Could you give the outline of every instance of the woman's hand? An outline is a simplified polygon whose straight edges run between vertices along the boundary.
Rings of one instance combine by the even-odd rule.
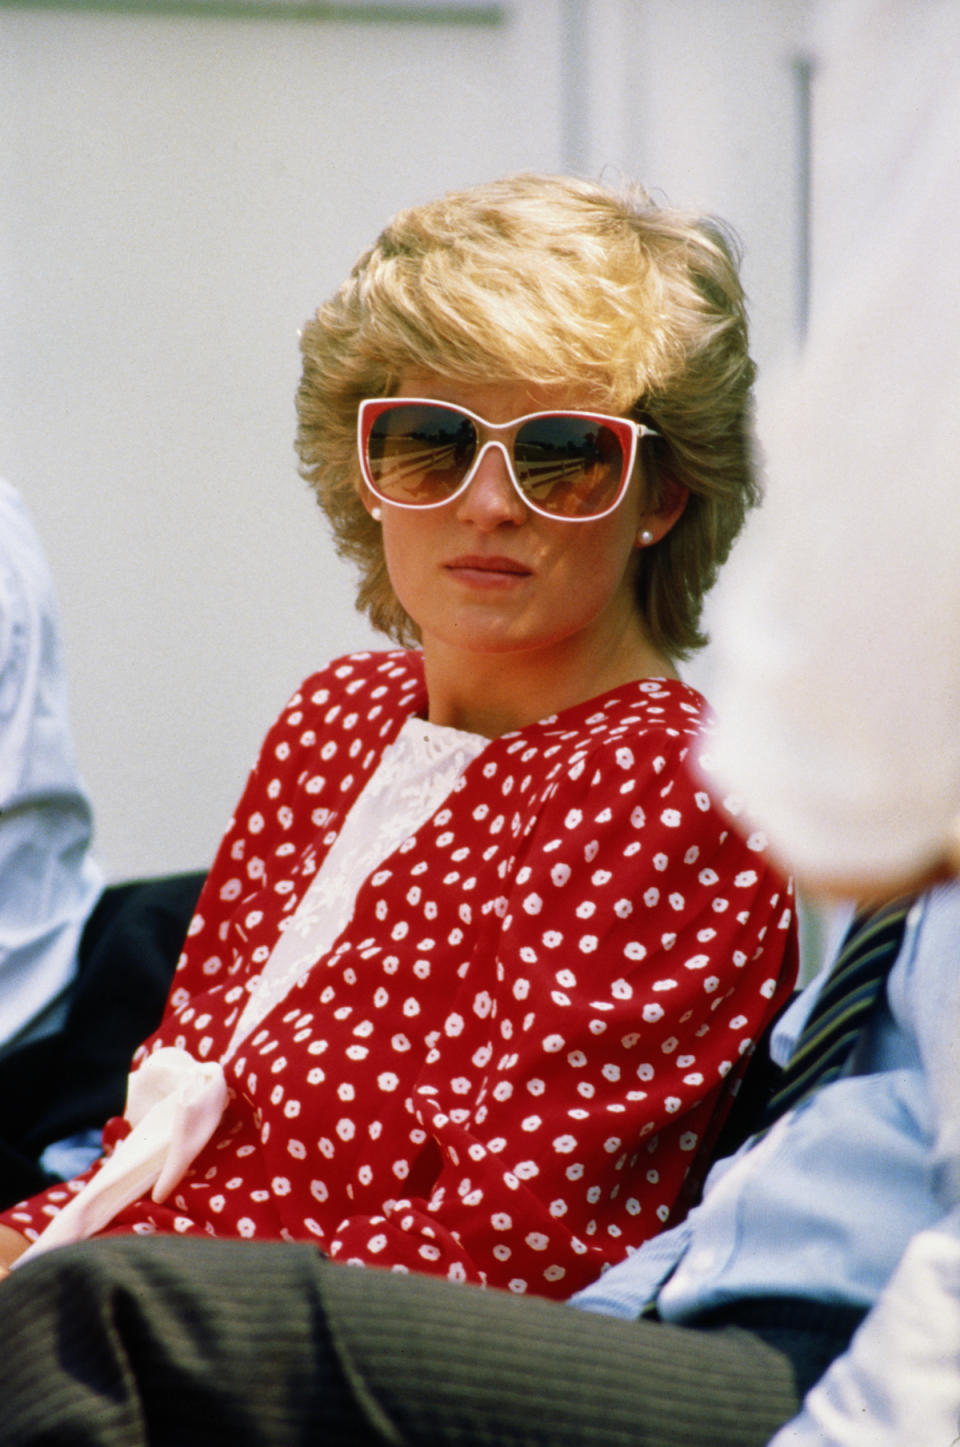
[[[5,1226],[0,1226],[0,1282],[7,1276],[13,1263],[26,1251],[30,1244],[29,1240],[16,1230]]]

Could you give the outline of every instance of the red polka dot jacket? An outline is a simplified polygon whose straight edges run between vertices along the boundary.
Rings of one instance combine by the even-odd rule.
[[[426,1272],[548,1296],[567,1296],[660,1229],[672,1215],[709,1123],[749,1049],[793,985],[796,966],[794,915],[788,887],[764,857],[761,837],[741,838],[692,767],[704,744],[706,706],[696,691],[675,681],[633,683],[488,743],[434,815],[371,874],[359,891],[351,924],[225,1065],[231,1099],[219,1128],[165,1205],[143,1199],[119,1214],[108,1230],[312,1240],[335,1260]],[[421,655],[400,650],[344,658],[305,682],[270,731],[199,901],[160,1029],[137,1054],[175,1044],[204,1061],[222,1057],[248,990],[387,746],[409,716],[426,712]],[[72,1182],[0,1218],[32,1237],[78,1186]],[[118,1119],[106,1127],[107,1150],[129,1129]]]

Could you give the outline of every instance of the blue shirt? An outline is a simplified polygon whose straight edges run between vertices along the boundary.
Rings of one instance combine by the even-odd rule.
[[[0,480],[0,1049],[55,1030],[65,1011],[67,991],[75,973],[79,936],[102,890],[102,877],[90,853],[93,816],[78,773],[70,731],[58,612],[52,580],[38,539],[22,501],[12,487]]]
[[[652,1240],[571,1300],[581,1308],[633,1319],[654,1296],[662,1319],[680,1324],[730,1300],[769,1295],[803,1297],[867,1307],[876,1300],[913,1235],[943,1220],[960,1195],[960,886],[953,883],[926,894],[908,916],[902,947],[887,982],[885,996],[852,1055],[845,1075],[803,1101],[766,1135],[714,1167],[707,1180],[703,1201],[680,1226]],[[772,1051],[780,1063],[787,1057],[827,973],[825,969],[786,1013],[774,1033]]]

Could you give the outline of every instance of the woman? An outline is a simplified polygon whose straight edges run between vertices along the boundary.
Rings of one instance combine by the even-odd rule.
[[[138,1053],[125,1122],[107,1127],[108,1166],[63,1213],[75,1190],[52,1191],[4,1217],[10,1259],[54,1216],[43,1246],[106,1230],[315,1240],[330,1257],[564,1297],[661,1228],[674,1212],[732,1078],[794,979],[794,935],[788,888],[764,860],[761,840],[737,835],[696,769],[706,722],[703,699],[678,680],[674,663],[703,642],[698,626],[702,599],[754,499],[745,423],[753,372],[733,251],[721,228],[582,181],[522,175],[399,214],[303,332],[298,452],[344,553],[361,565],[360,607],[404,648],[341,659],[303,685],[270,732],[200,899],[161,1029]]]

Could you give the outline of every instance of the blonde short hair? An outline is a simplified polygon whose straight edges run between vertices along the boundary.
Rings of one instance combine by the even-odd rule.
[[[398,213],[356,263],[347,281],[304,327],[301,340],[303,367],[297,398],[300,467],[332,523],[338,551],[360,565],[358,605],[376,627],[403,644],[417,640],[417,630],[392,591],[384,559],[380,530],[363,506],[356,448],[356,412],[363,397],[390,395],[404,371],[425,369],[455,381],[569,385],[591,399],[589,406],[651,423],[661,435],[643,446],[648,485],[655,495],[672,480],[690,490],[685,512],[659,545],[637,554],[636,601],[652,643],[679,659],[706,642],[699,625],[703,599],[757,495],[750,454],[750,393],[755,371],[749,353],[737,239],[721,222],[657,205],[636,185],[614,189],[569,177],[523,174],[467,189]]]

